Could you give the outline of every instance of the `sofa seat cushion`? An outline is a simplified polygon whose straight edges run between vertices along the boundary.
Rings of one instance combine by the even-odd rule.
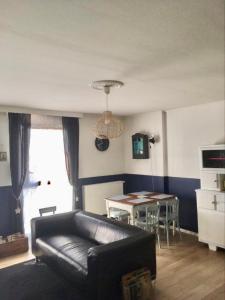
[[[84,279],[83,276],[86,277],[87,275],[87,261],[88,249],[94,246],[98,245],[98,243],[93,241],[87,240],[75,235],[53,235],[49,236],[42,237],[37,239],[36,242],[38,246],[45,256],[52,257],[54,261],[60,268],[62,270],[68,275],[81,277],[80,280]]]

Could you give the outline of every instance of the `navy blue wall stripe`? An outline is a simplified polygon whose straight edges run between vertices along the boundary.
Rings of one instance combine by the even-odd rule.
[[[101,176],[93,177],[81,178],[79,179],[79,183],[81,186],[85,185],[101,183],[109,182],[114,181],[124,180],[124,174],[119,174],[115,175],[111,175]]]
[[[182,228],[195,232],[198,232],[197,216],[197,212],[196,197],[195,190],[200,188],[200,179],[186,178],[172,177],[168,177],[168,179],[169,193],[174,194],[180,199],[180,224]]]
[[[100,183],[116,181],[120,180],[125,181],[124,188],[124,193],[127,193],[144,190],[153,190],[154,185],[154,191],[175,194],[180,198],[180,222],[182,228],[196,232],[198,232],[197,221],[197,212],[195,190],[196,189],[200,188],[200,180],[198,179],[171,177],[154,176],[133,174],[116,174],[118,175],[98,176],[99,177],[80,178],[79,181],[80,208],[82,208],[82,189],[83,185],[95,184]],[[13,202],[11,190],[11,187],[0,187],[0,235],[11,234],[13,230],[10,219],[14,212],[11,208]],[[10,218],[8,216],[11,215]]]
[[[158,176],[143,175],[135,174],[124,174],[125,186],[125,193],[129,193],[137,191],[146,190],[158,192],[162,192],[162,193],[167,191],[167,182],[166,177]]]
[[[182,228],[195,232],[198,232],[197,217],[197,211],[195,189],[200,188],[200,180],[198,179],[187,178],[155,176],[134,174],[122,174],[118,175],[105,176],[86,178],[80,179],[80,187],[82,190],[82,186],[88,184],[93,184],[121,180],[125,181],[124,188],[124,193],[129,193],[137,191],[145,190],[168,193],[174,194],[178,196],[180,200],[180,223]]]

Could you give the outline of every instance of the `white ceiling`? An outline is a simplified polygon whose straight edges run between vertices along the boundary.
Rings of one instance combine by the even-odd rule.
[[[104,108],[104,93],[90,89],[89,84],[92,80],[109,79],[123,80],[125,84],[123,88],[111,91],[110,108],[117,114],[126,115],[149,110],[168,109],[216,101],[224,99],[224,0],[90,0],[47,0],[43,1],[31,0],[0,0],[0,105],[9,105],[79,112],[101,112]]]

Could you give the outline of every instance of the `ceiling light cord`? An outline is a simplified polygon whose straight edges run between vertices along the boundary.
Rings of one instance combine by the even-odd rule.
[[[110,95],[106,93],[106,100],[105,98],[106,102],[106,111],[110,110],[109,109],[109,102],[108,95]]]

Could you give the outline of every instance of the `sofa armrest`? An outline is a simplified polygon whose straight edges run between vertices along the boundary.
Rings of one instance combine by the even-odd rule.
[[[156,263],[155,240],[155,235],[145,232],[141,232],[131,237],[108,244],[93,247],[88,250],[88,276],[92,299],[96,299],[101,300],[105,299],[109,300],[112,299],[121,299],[121,277],[127,273],[146,266],[151,272],[152,279],[156,278]]]
[[[74,226],[73,221],[74,215],[79,211],[72,211],[70,212],[53,215],[34,218],[31,221],[31,227],[32,247],[32,251],[35,256],[38,256],[38,251],[36,241],[37,238],[49,235],[55,234],[59,234],[74,233]]]

